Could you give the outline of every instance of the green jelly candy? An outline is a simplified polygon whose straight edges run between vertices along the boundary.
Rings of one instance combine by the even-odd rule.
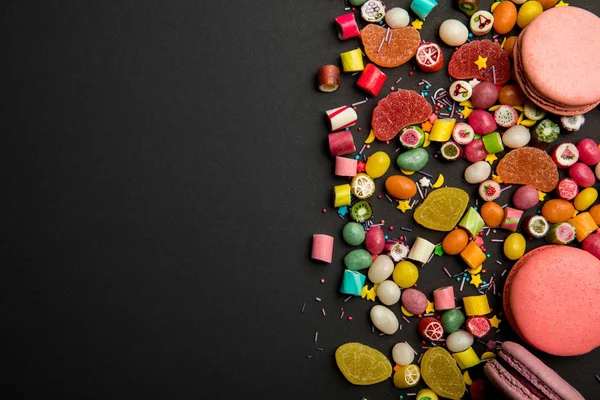
[[[456,309],[451,309],[444,312],[441,317],[441,323],[444,330],[449,333],[452,333],[460,329],[460,327],[464,324],[465,320],[465,316],[460,310],[455,308]]]
[[[427,164],[429,157],[428,152],[423,148],[417,148],[405,152],[400,154],[397,158],[397,165],[402,169],[409,171],[417,171],[423,168]]]
[[[372,264],[372,258],[371,254],[367,251],[363,249],[357,249],[349,252],[344,258],[344,264],[346,268],[352,271],[355,271],[367,268]]]
[[[343,229],[343,238],[345,242],[349,245],[353,246],[357,246],[363,243],[365,239],[366,234],[364,229],[362,225],[356,222],[348,222]]]

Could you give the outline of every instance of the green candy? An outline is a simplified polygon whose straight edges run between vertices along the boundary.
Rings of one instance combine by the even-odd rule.
[[[363,249],[357,249],[349,252],[344,258],[344,265],[348,270],[355,271],[367,268],[372,264],[372,258],[371,254],[367,251]]]
[[[368,0],[349,0],[349,3],[353,6],[358,7],[363,5]]]
[[[357,246],[363,243],[365,239],[366,234],[364,229],[362,225],[356,222],[348,222],[343,229],[343,238],[345,242],[349,245],[353,246]]]
[[[404,170],[411,171],[417,171],[423,168],[427,164],[429,157],[428,152],[423,148],[417,148],[405,152],[400,154],[397,158],[396,162],[399,167]]]
[[[441,323],[444,330],[449,333],[452,333],[456,331],[464,324],[465,320],[465,316],[460,310],[455,308],[456,309],[451,309],[444,312],[441,317]]]

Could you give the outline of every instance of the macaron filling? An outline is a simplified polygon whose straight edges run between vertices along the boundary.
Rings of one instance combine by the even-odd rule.
[[[518,360],[516,358],[505,352],[501,351],[497,360],[501,366],[531,393],[536,399],[553,399],[559,400],[562,398],[558,395],[541,380],[531,372]],[[504,373],[497,368],[495,369],[502,375]]]

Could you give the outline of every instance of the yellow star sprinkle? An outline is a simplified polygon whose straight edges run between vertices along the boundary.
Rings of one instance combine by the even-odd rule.
[[[538,189],[539,201],[544,201],[546,195],[547,194],[543,192],[539,190]]]
[[[496,315],[495,315],[491,318],[489,318],[489,322],[491,323],[492,327],[497,328],[499,328],[499,324],[503,321],[496,317]]]
[[[484,58],[479,55],[478,58],[478,60],[474,62],[478,67],[478,71],[479,70],[487,68],[487,58],[488,57]]]
[[[403,200],[405,201],[400,201],[397,207],[395,207],[404,213],[408,210],[412,209],[412,207],[410,205],[408,200]]]
[[[435,312],[434,303],[428,300],[428,305],[426,309],[425,314],[433,313]]]
[[[413,21],[411,25],[416,29],[418,30],[422,29],[423,23],[423,21],[416,19],[417,20]]]
[[[376,289],[377,285],[374,285],[373,288],[369,289],[367,284],[362,289],[361,293],[361,297],[371,301],[375,301],[376,293]]]
[[[485,161],[492,165],[494,161],[498,160],[498,157],[494,154],[489,154],[485,157]]]
[[[426,123],[421,124],[421,127],[424,132],[430,132],[432,128],[432,124],[428,121],[424,122]]]
[[[578,210],[574,210],[573,217],[571,218],[573,218],[580,212]]]
[[[482,280],[481,279],[480,274],[475,274],[477,275],[473,275],[470,282],[469,283],[473,285],[477,288],[482,284]]]
[[[560,1],[560,2],[555,5],[555,7],[564,7],[569,6],[569,3],[564,3],[563,0]]]
[[[473,110],[473,108],[468,107],[464,107],[460,113],[462,114],[464,118],[468,118],[469,116]]]
[[[504,182],[503,181],[498,175],[492,174],[492,180],[493,180],[498,183],[500,184]]]

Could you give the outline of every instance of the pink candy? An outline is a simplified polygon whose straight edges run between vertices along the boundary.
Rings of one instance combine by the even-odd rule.
[[[447,286],[440,288],[436,289],[433,293],[434,300],[434,304],[436,311],[440,311],[447,310],[455,308],[454,290],[452,286]]]
[[[323,234],[314,234],[313,236],[311,258],[315,260],[320,261],[327,263],[331,263],[332,259],[334,242],[334,238],[331,236]]]
[[[352,153],[356,151],[352,135],[350,131],[343,131],[334,133],[328,135],[328,139],[330,151],[332,156],[336,157]]]
[[[345,176],[352,177],[357,174],[357,165],[358,163],[356,159],[336,156],[335,161],[335,176]]]
[[[337,26],[338,32],[338,36],[340,40],[345,40],[356,37],[360,37],[360,31],[356,21],[353,13],[349,13],[336,17],[335,19]]]

